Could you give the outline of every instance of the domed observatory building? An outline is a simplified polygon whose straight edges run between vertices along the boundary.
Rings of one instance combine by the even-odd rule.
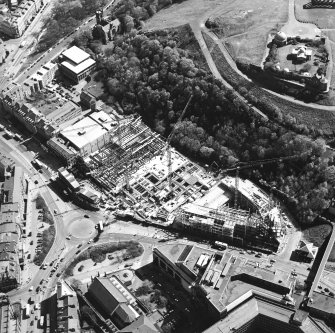
[[[273,39],[273,42],[278,46],[283,46],[287,44],[287,37],[285,33],[281,31],[280,31],[276,33]]]

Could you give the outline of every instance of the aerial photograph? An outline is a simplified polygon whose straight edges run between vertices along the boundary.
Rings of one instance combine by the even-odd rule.
[[[335,333],[335,0],[0,0],[0,333]]]

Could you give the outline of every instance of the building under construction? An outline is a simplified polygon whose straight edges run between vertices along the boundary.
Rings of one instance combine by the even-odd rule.
[[[84,158],[85,164],[89,167],[92,178],[112,195],[122,192],[122,206],[127,206],[126,210],[117,210],[118,215],[127,215],[139,217],[146,221],[163,225],[170,225],[174,222],[182,228],[211,236],[241,246],[265,247],[275,251],[278,247],[279,240],[283,234],[283,226],[281,222],[279,209],[272,205],[270,197],[248,180],[240,179],[236,190],[236,179],[232,177],[226,177],[220,180],[216,180],[202,168],[175,150],[169,147],[169,140],[165,141],[142,122],[141,118],[137,118],[125,118],[118,121],[118,126],[108,144]],[[234,197],[239,200],[235,204],[235,208],[231,208]],[[120,198],[116,199],[121,202]]]
[[[199,198],[215,184],[215,180],[201,168],[173,149],[167,152],[166,142],[142,122],[140,118],[131,118],[119,123],[117,134],[106,146],[84,158],[85,163],[91,171],[91,177],[106,190],[112,194],[123,192],[125,196],[124,202],[136,213],[145,220],[153,220],[160,223],[167,223],[171,214],[179,207],[189,201]]]
[[[199,234],[206,234],[209,236],[237,246],[248,247],[253,247],[270,249],[276,251],[279,245],[279,240],[267,220],[257,214],[253,214],[241,209],[236,209],[226,206],[216,209],[201,206],[191,203],[182,207],[176,219],[186,230],[191,230]]]

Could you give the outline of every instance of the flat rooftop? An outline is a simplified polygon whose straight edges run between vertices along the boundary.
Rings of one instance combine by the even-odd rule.
[[[106,133],[108,131],[99,124],[89,117],[85,117],[85,118],[70,126],[65,129],[61,132],[62,136],[72,143],[76,147],[80,149],[89,144]]]
[[[331,296],[317,292],[313,292],[312,297],[313,301],[312,305],[310,302],[309,305],[310,307],[319,310],[335,315],[335,298]]]
[[[217,184],[210,189],[204,196],[199,199],[196,200],[192,203],[202,206],[215,209],[219,208],[221,206],[225,205],[230,199],[230,194],[226,191],[222,185],[222,181],[220,180]]]
[[[90,55],[81,49],[76,46],[72,46],[72,47],[63,52],[62,55],[68,59],[72,62],[77,65],[81,63],[87,59],[90,58]]]
[[[107,114],[106,112],[102,111],[97,111],[99,112],[95,112],[89,115],[89,117],[96,121],[96,122],[108,130],[112,130],[118,127],[118,122],[116,117],[111,114]]]
[[[292,284],[294,278],[288,273],[281,271],[260,267],[258,263],[237,257],[233,256],[227,251],[218,251],[194,245],[180,244],[165,244],[167,245],[157,246],[157,250],[163,254],[168,260],[175,264],[178,263],[179,267],[184,266],[193,276],[193,280],[199,279],[201,274],[200,285],[206,293],[207,297],[220,313],[231,303],[249,291],[261,292],[277,299],[282,299],[283,294],[288,292]]]
[[[92,66],[96,63],[93,59],[90,58],[83,61],[78,64],[72,64],[71,62],[65,61],[64,61],[60,64],[65,67],[75,74],[79,74]]]

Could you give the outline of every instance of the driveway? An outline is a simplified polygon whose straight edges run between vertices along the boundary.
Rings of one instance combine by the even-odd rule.
[[[311,38],[315,37],[315,35],[319,35],[321,33],[320,29],[316,27],[316,25],[308,23],[302,23],[296,20],[295,13],[295,9],[294,0],[290,0],[289,3],[289,9],[288,22],[283,26],[281,30],[289,36],[298,36],[298,35],[304,38],[308,37]]]

